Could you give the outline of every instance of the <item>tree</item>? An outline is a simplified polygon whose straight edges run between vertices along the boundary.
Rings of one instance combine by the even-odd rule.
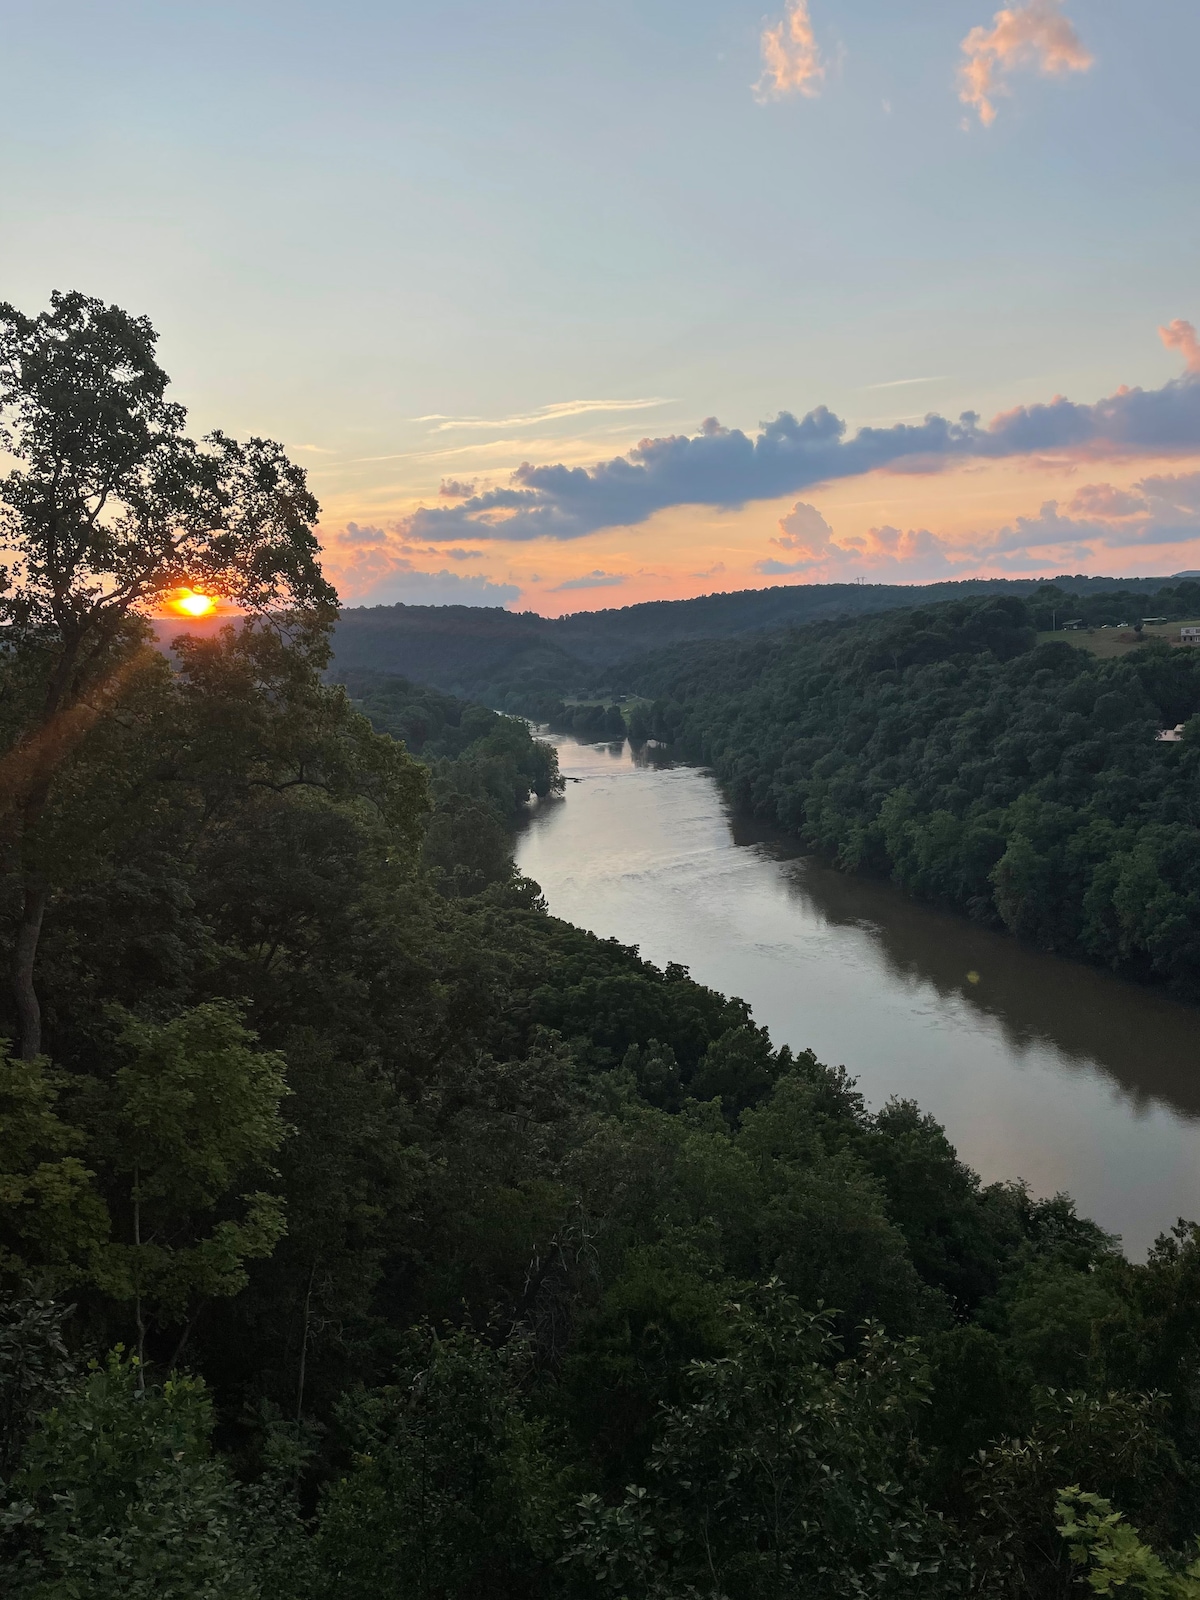
[[[439,1600],[468,1595],[476,1600],[529,1600],[548,1591],[537,1575],[552,1575],[557,1491],[552,1464],[542,1449],[541,1428],[523,1414],[513,1371],[513,1347],[496,1353],[470,1332],[429,1333],[412,1334],[414,1360],[396,1385],[343,1400],[340,1417],[356,1448],[352,1468],[329,1490],[322,1507],[316,1546],[320,1593],[332,1600]]]
[[[1079,1577],[1094,1594],[1107,1595],[1119,1591],[1140,1595],[1146,1600],[1200,1600],[1200,1557],[1193,1559],[1184,1570],[1179,1562],[1169,1566],[1153,1551],[1104,1497],[1082,1491],[1077,1485],[1061,1490],[1055,1508],[1059,1534],[1067,1541],[1071,1563],[1082,1570]]]
[[[92,1185],[93,1174],[77,1153],[85,1141],[81,1130],[63,1121],[55,1107],[62,1081],[51,1072],[42,1058],[26,1062],[11,1060],[7,1041],[0,1039],[0,1276],[10,1279],[48,1272],[61,1276],[79,1267],[89,1251],[107,1238],[108,1218],[104,1204]]]
[[[784,1600],[796,1595],[831,1600],[867,1594],[932,1597],[965,1592],[965,1563],[954,1551],[953,1530],[924,1508],[908,1486],[914,1465],[910,1428],[926,1389],[916,1351],[868,1328],[856,1358],[840,1362],[828,1315],[806,1312],[773,1281],[731,1308],[732,1350],[724,1357],[689,1364],[686,1403],[663,1408],[647,1486],[631,1485],[615,1506],[592,1494],[582,1498],[571,1558],[592,1576],[601,1594],[663,1600],[683,1594],[725,1600]]]
[[[282,1058],[257,1049],[232,1003],[210,1001],[158,1026],[127,1019],[120,1040],[130,1058],[107,1084],[92,1087],[89,1109],[97,1149],[122,1190],[129,1237],[97,1252],[94,1272],[103,1290],[135,1305],[139,1362],[144,1363],[149,1304],[158,1322],[184,1326],[172,1367],[190,1328],[188,1313],[197,1299],[233,1295],[246,1285],[245,1261],[270,1254],[284,1230],[282,1202],[275,1195],[259,1191],[243,1194],[241,1217],[214,1215],[238,1182],[266,1165],[287,1132],[277,1109],[285,1091]]]
[[[330,616],[337,596],[321,575],[312,525],[319,511],[300,470],[274,442],[254,437],[243,444],[218,431],[198,444],[184,432],[185,408],[165,398],[169,378],[154,358],[157,336],[149,321],[79,293],[53,294],[50,309],[33,318],[0,304],[0,446],[18,463],[0,482],[0,545],[13,556],[0,570],[0,617],[36,668],[25,686],[30,693],[11,748],[0,764],[0,835],[19,897],[13,976],[24,1060],[39,1054],[42,1028],[33,967],[51,884],[24,856],[22,842],[46,805],[57,765],[120,696],[147,638],[136,619],[182,586],[197,587],[252,613],[298,609]]]
[[[160,1388],[141,1389],[137,1366],[119,1350],[91,1370],[54,1409],[42,1416],[8,1488],[13,1498],[0,1511],[0,1585],[13,1600],[65,1600],[74,1596],[120,1596],[130,1600],[264,1600],[303,1593],[304,1550],[298,1519],[276,1484],[241,1488],[223,1461],[211,1453],[212,1407],[202,1379],[173,1379]]]

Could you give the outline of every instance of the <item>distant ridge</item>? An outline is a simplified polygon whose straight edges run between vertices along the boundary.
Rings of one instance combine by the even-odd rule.
[[[558,618],[484,607],[395,605],[343,609],[336,629],[334,674],[369,671],[397,674],[456,693],[498,704],[515,688],[562,690],[565,683],[584,688],[617,662],[675,642],[735,636],[828,618],[903,608],[990,593],[1027,596],[1050,583],[1076,595],[1114,589],[1151,593],[1173,581],[1172,577],[1124,578],[1065,575],[1050,579],[969,579],[918,586],[877,584],[794,585],[712,594],[691,599],[650,601],[626,607],[575,613]]]

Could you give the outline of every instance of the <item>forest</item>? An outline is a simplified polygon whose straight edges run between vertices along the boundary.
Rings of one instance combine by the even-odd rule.
[[[919,585],[866,583],[794,584],[549,617],[491,607],[392,605],[344,608],[334,632],[335,669],[338,675],[366,672],[403,676],[509,711],[545,720],[556,697],[595,694],[624,664],[663,647],[703,639],[732,639],[831,618],[856,616],[969,598],[1042,596],[1046,628],[1085,615],[1098,623],[1134,621],[1146,613],[1177,615],[1163,591],[1175,589],[1174,579],[1063,575],[1051,585],[1028,579],[970,578]]]
[[[869,619],[815,624],[750,641],[680,647],[630,666],[620,687],[645,697],[632,708],[629,731],[637,738],[653,735],[712,767],[738,805],[794,834],[847,870],[889,875],[909,891],[1051,950],[1092,961],[1131,978],[1161,984],[1188,1000],[1200,996],[1200,652],[1154,640],[1113,661],[1038,634],[1063,596],[1051,585],[1041,594],[952,603]],[[1188,581],[1155,594],[1156,614],[1189,615],[1200,607],[1200,585]],[[1096,625],[1130,598],[1103,594],[1070,602]],[[1157,734],[1181,724],[1182,740],[1163,743]]]
[[[15,465],[0,487],[10,550],[0,665],[1,926],[14,977],[0,1014],[0,1408],[0,1588],[16,1600],[381,1600],[738,1600],[1196,1594],[1200,1579],[1200,1229],[1181,1221],[1137,1264],[1063,1197],[978,1179],[916,1104],[867,1108],[846,1071],[775,1045],[742,1004],[554,918],[499,844],[518,805],[562,803],[554,756],[521,722],[393,676],[329,674],[334,599],[320,571],[304,476],[268,441],[188,438],[145,321],[81,296],[59,296],[38,319],[0,307],[0,404]],[[1007,601],[860,632],[825,624],[810,647],[774,640],[742,648],[736,694],[768,725],[767,667],[806,647],[874,679],[924,673],[1009,672],[1068,680],[1058,653],[1029,652],[1024,615]],[[144,617],[186,581],[237,600],[237,622],[160,648]],[[1186,692],[1185,668],[1152,654],[1101,696]],[[669,696],[655,714],[681,739],[687,733]]]

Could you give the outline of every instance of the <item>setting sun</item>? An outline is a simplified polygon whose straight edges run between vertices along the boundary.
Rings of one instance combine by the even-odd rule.
[[[198,618],[207,615],[215,609],[215,602],[212,597],[201,593],[192,592],[185,595],[173,602],[175,609],[189,616]]]

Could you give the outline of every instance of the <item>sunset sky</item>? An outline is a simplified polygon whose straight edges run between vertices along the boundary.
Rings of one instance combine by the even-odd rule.
[[[1,0],[2,296],[34,312],[55,288],[79,288],[149,315],[193,426],[277,436],[308,469],[320,500],[327,567],[347,603],[468,602],[559,612],[780,583],[1090,572],[1160,574],[1200,568],[1200,105],[1200,7],[1195,0],[1032,0],[1005,10],[979,0],[636,0],[380,3]]]

